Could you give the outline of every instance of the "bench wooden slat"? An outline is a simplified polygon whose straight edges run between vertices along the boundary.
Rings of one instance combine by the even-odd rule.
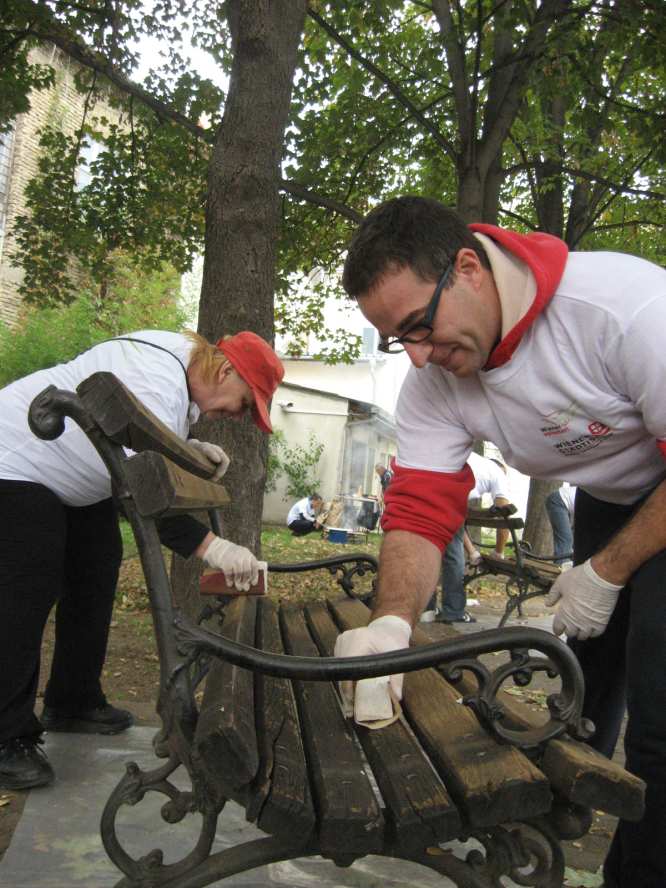
[[[309,779],[292,685],[287,679],[258,674],[255,678],[256,708],[256,721],[259,755],[258,773],[251,790],[247,810],[248,821],[257,821],[259,827],[270,833],[295,836],[300,836],[305,840],[315,827],[315,814],[309,784]],[[276,605],[265,599],[258,602],[257,631],[257,646],[263,650],[274,653],[284,653],[280,633]]]
[[[403,689],[403,708],[413,730],[426,750],[461,812],[472,827],[492,826],[515,819],[523,819],[545,813],[551,808],[552,796],[546,777],[517,749],[500,745],[484,731],[472,711],[460,703],[460,694],[434,668],[406,674]],[[370,612],[361,602],[351,601],[332,604],[335,614],[343,613],[352,625],[366,625]]]
[[[464,521],[466,525],[491,529],[523,529],[524,523],[521,518],[504,518],[485,514],[481,515],[469,511]]]
[[[254,712],[254,686],[253,673],[221,660],[213,659],[208,674],[194,740],[194,747],[207,773],[210,785],[216,792],[219,802],[229,796],[244,805],[247,796],[247,790],[257,773],[259,761]],[[256,597],[236,598],[228,605],[220,632],[224,636],[247,645],[255,645]]]
[[[547,743],[540,766],[550,779],[551,785],[567,798],[576,803],[603,811],[629,821],[640,821],[644,813],[645,783],[613,761],[606,758],[591,747],[572,739],[558,740]]]
[[[548,777],[552,786],[569,800],[578,804],[592,807],[629,820],[640,820],[643,814],[645,785],[643,781],[589,746],[566,736],[546,742],[543,754],[538,761],[540,770]],[[503,690],[497,695],[506,712],[505,722],[512,730],[538,726],[544,720]],[[477,680],[469,673],[465,673],[460,682],[455,685],[462,697],[477,693]],[[416,628],[411,639],[414,644],[428,644],[432,641],[423,630]],[[453,637],[459,635],[453,627],[442,626],[444,634]]]
[[[216,508],[229,503],[229,497],[225,489],[219,484],[203,480],[188,473],[164,456],[151,450],[133,455],[125,464],[126,477],[137,509],[143,517],[159,517],[169,514],[184,513],[199,509]]]
[[[85,408],[106,436],[115,442],[138,452],[150,450],[162,453],[187,471],[207,480],[214,472],[217,467],[200,453],[189,446],[138,400],[113,373],[101,371],[93,374],[78,385],[77,392]]]
[[[459,814],[446,790],[413,736],[402,720],[377,731],[359,727],[350,720],[349,724],[355,731],[363,747],[387,807],[385,814],[392,839],[408,850],[419,852],[429,845],[451,840],[459,834],[461,825]],[[306,606],[306,618],[322,656],[332,656],[336,639],[339,633],[324,602],[320,602]],[[340,628],[352,628],[344,625]]]
[[[537,585],[550,586],[562,572],[560,566],[553,563],[543,562],[531,559],[526,555],[522,560],[521,569],[514,558],[502,558],[491,552],[482,552],[482,563],[484,567],[501,574],[513,576],[521,576]]]
[[[308,762],[311,774],[319,827],[319,838],[322,854],[334,857],[349,854],[378,852],[382,846],[384,823],[378,803],[364,769],[360,750],[356,744],[343,716],[333,686],[327,682],[311,682],[299,681],[294,684]],[[306,656],[318,656],[317,648],[309,634],[301,607],[286,605],[280,611],[281,627],[285,648],[289,653]]]

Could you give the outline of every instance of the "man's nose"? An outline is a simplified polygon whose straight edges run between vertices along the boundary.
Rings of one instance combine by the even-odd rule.
[[[433,349],[432,343],[426,341],[418,343],[404,343],[405,350],[411,362],[415,367],[420,368],[424,367],[428,361]]]

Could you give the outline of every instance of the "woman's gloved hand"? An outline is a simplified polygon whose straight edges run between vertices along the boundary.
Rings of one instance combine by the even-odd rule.
[[[240,591],[247,591],[258,582],[259,569],[257,560],[250,550],[219,537],[215,537],[208,546],[202,557],[203,561],[209,566],[223,572],[228,585],[232,585]]]
[[[230,459],[226,453],[220,446],[207,442],[203,442],[196,439],[188,439],[187,443],[204,455],[210,462],[217,464],[217,468],[209,480],[216,482],[220,480],[226,472],[230,463]]]

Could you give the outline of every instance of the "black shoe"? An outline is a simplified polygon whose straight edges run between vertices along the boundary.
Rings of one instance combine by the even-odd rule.
[[[477,621],[468,611],[464,611],[461,617],[455,618],[450,618],[442,617],[438,618],[438,621],[448,624],[459,623],[476,623]]]
[[[53,782],[55,775],[46,755],[39,747],[44,741],[37,735],[12,738],[0,743],[0,790],[20,790],[49,785]]]
[[[109,735],[120,733],[130,727],[134,721],[132,714],[128,711],[106,704],[100,707],[73,712],[69,709],[66,714],[54,707],[44,706],[40,721],[46,730],[56,732],[91,733]]]

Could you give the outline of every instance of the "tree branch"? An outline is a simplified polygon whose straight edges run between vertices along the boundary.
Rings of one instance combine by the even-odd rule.
[[[321,196],[311,191],[304,186],[290,180],[281,179],[279,182],[279,188],[297,198],[332,211],[358,224],[362,221],[363,215],[347,205],[335,200]]]
[[[666,194],[658,192],[630,187],[595,174],[591,173],[572,167],[562,165],[553,171],[565,172],[574,177],[593,181],[597,181],[611,188],[619,193],[624,193],[633,194],[637,196],[647,197],[659,200],[666,200]],[[506,175],[509,176],[515,173],[529,170],[534,165],[529,163],[515,164],[505,170]]]
[[[560,170],[569,174],[577,178],[581,178],[602,184],[614,190],[619,193],[623,193],[646,197],[662,201],[666,200],[666,194],[649,190],[635,188],[619,183],[613,181],[597,174],[592,174],[582,170],[563,165]]]
[[[397,85],[372,62],[364,56],[344,37],[335,30],[331,25],[308,5],[307,13],[328,35],[352,57],[384,84],[395,98],[419,121],[424,128],[450,157],[456,159],[452,144],[444,138],[436,126],[432,124]]]
[[[499,213],[514,219],[520,222],[531,231],[537,231],[539,227],[531,221],[525,217],[512,211],[506,210],[502,208],[499,208]]]
[[[165,103],[131,80],[115,68],[104,56],[89,48],[79,40],[71,36],[63,26],[52,20],[45,28],[38,24],[32,33],[41,39],[52,43],[80,64],[102,75],[122,92],[139,99],[141,103],[152,110],[159,116],[177,123],[197,137],[211,144],[214,135]]]
[[[441,33],[453,89],[458,120],[458,124],[463,150],[471,144],[474,136],[474,130],[473,111],[469,95],[467,74],[464,48],[455,27],[448,0],[433,0],[433,11],[436,17]]]
[[[666,227],[666,223],[662,223],[647,219],[634,219],[621,222],[604,224],[597,226],[593,226],[590,230],[592,233],[602,231],[626,227],[649,226],[661,228]]]

